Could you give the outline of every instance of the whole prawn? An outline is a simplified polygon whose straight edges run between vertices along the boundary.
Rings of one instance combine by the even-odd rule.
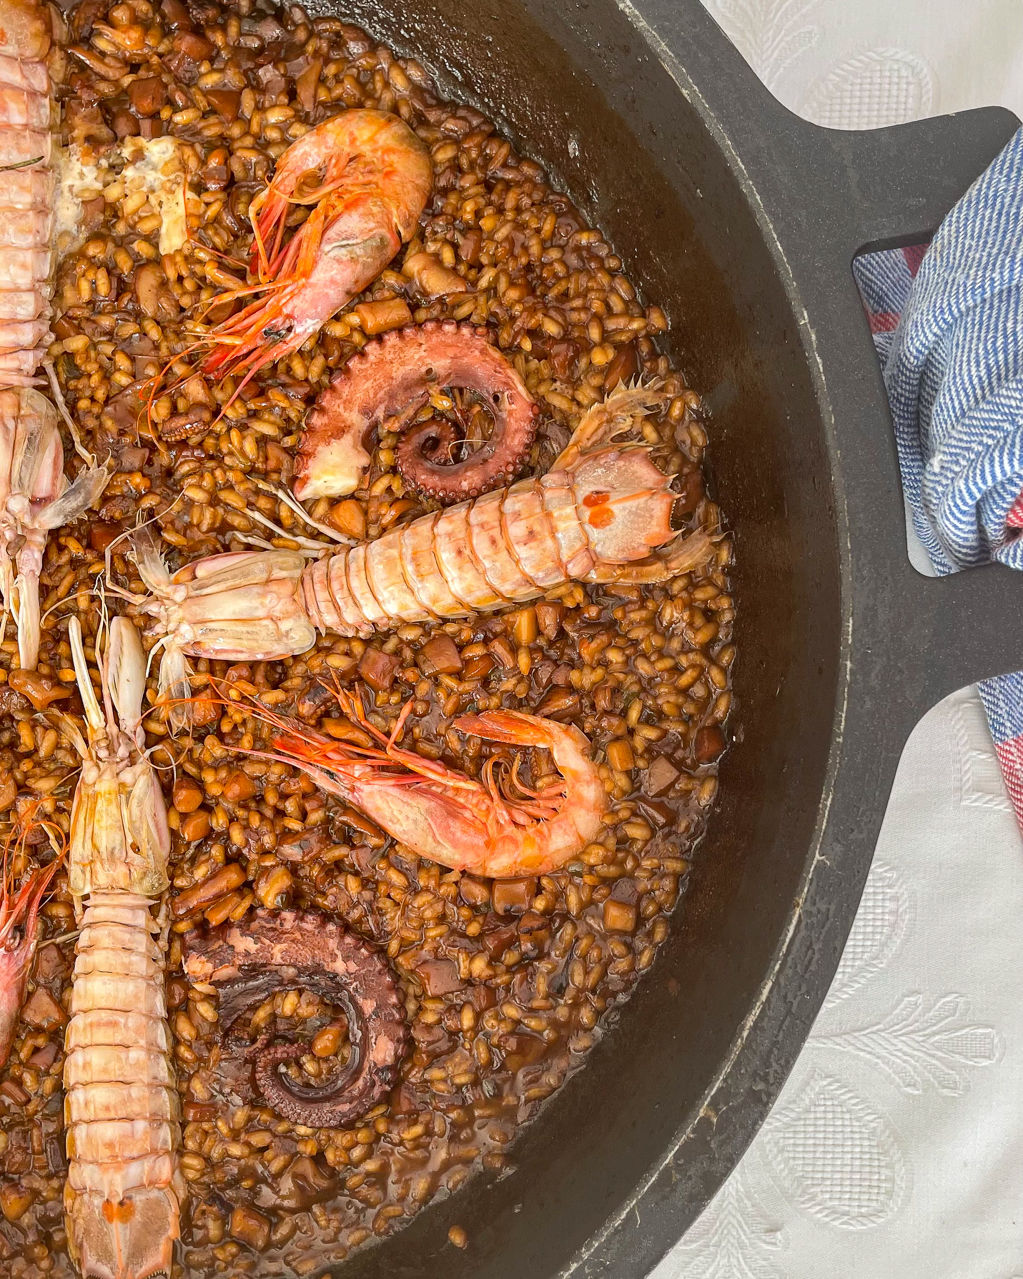
[[[51,336],[49,328],[52,217],[51,128],[52,104],[46,58],[52,41],[49,9],[35,0],[0,0],[0,603],[17,621],[20,666],[31,670],[37,663],[39,643],[39,578],[47,533],[83,513],[104,488],[109,472],[91,464],[69,489],[65,480],[63,452],[54,405],[32,387]]]
[[[156,620],[153,628],[164,650],[160,675],[161,693],[181,702],[188,694],[186,655],[233,660],[268,660],[301,653],[314,645],[317,630],[363,636],[407,622],[462,616],[532,599],[569,581],[636,583],[665,580],[706,563],[714,553],[713,537],[702,531],[679,535],[670,522],[676,498],[669,477],[653,463],[648,446],[613,443],[664,402],[660,392],[649,386],[621,387],[586,413],[570,443],[547,474],[422,517],[375,540],[310,563],[301,553],[282,550],[228,553],[200,560],[170,575],[149,535],[136,535],[132,549],[149,596],[135,596],[114,587]]]
[[[90,679],[80,626],[76,617],[69,626],[73,663],[85,711],[87,738],[65,717],[63,727],[82,757],[82,772],[72,808],[68,876],[79,922],[64,1073],[68,1171],[64,1204],[70,1251],[84,1279],[169,1279],[186,1188],[177,1160],[180,1135],[179,1103],[173,1075],[164,991],[165,930],[163,916],[170,837],[162,793],[144,750],[141,720],[146,661],[138,633],[126,618],[113,619],[104,655],[97,654],[102,694],[102,706]]]
[[[249,206],[254,234],[252,262],[258,281],[218,295],[216,302],[263,293],[212,331],[215,346],[203,362],[203,371],[212,376],[242,375],[242,386],[262,367],[298,350],[334,313],[372,282],[413,234],[432,186],[432,162],[426,146],[399,117],[379,110],[351,109],[329,118],[294,142],[278,160],[273,179]],[[312,212],[285,244],[284,237],[290,211],[297,204],[313,205]]]
[[[462,716],[453,722],[455,730],[494,742],[549,750],[562,779],[532,790],[521,779],[518,760],[508,771],[493,756],[484,764],[481,781],[397,745],[412,706],[408,702],[391,733],[385,734],[370,721],[359,699],[339,689],[335,692],[343,712],[368,735],[371,744],[362,746],[331,739],[299,721],[278,714],[235,691],[225,703],[274,727],[271,758],[298,766],[322,789],[361,810],[386,832],[419,855],[452,868],[493,879],[551,873],[576,856],[599,833],[608,804],[607,794],[583,732],[525,712],[500,710]]]

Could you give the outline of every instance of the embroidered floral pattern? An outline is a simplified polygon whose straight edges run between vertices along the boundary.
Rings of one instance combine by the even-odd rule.
[[[956,756],[954,775],[957,786],[957,802],[963,806],[994,809],[1006,812],[1012,811],[997,757],[991,750],[991,733],[981,705],[977,698],[958,694],[949,701]]]
[[[825,1003],[825,1008],[831,1008],[853,994],[885,967],[901,943],[911,920],[911,911],[908,892],[892,867],[879,862],[872,869],[863,893],[856,923],[850,934],[837,971]]]
[[[784,1234],[764,1216],[761,1207],[739,1178],[732,1177],[714,1200],[714,1213],[705,1213],[692,1227],[678,1247],[677,1253],[689,1263],[684,1272],[687,1279],[783,1279],[768,1254],[784,1248]]]
[[[963,995],[908,993],[871,1023],[849,1025],[847,1000],[874,979],[896,956],[914,916],[913,896],[897,870],[882,861],[872,869],[832,990],[785,1090],[740,1167],[675,1250],[678,1279],[785,1279],[776,1266],[776,1252],[785,1245],[784,1230],[776,1222],[785,1215],[772,1206],[768,1181],[778,1197],[823,1226],[851,1232],[875,1228],[895,1216],[908,1198],[911,1176],[895,1130],[885,1110],[886,1085],[916,1096],[929,1090],[950,1099],[967,1092],[972,1071],[995,1062],[1003,1052],[1002,1038],[993,1027],[974,1021],[968,1000]],[[869,1093],[834,1073],[844,1057],[853,1057],[867,1067],[861,1078],[874,1081]]]
[[[950,994],[929,1002],[919,992],[906,995],[882,1021],[854,1030],[814,1033],[814,1044],[856,1053],[887,1074],[908,1094],[921,1094],[928,1085],[946,1096],[957,1097],[967,1090],[969,1068],[993,1064],[1001,1056],[1001,1038],[993,1027],[969,1023],[969,1003],[962,995]]]

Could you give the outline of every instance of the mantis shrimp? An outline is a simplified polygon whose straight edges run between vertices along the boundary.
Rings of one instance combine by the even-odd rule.
[[[648,446],[614,442],[664,402],[656,386],[620,387],[588,412],[549,473],[424,516],[379,538],[310,563],[303,553],[281,550],[228,553],[197,561],[170,575],[147,531],[135,535],[133,547],[140,574],[151,595],[138,597],[114,587],[152,617],[162,649],[160,693],[175,698],[178,721],[189,691],[185,655],[245,661],[268,660],[301,653],[313,646],[318,631],[364,636],[408,622],[487,612],[532,599],[571,580],[613,584],[661,581],[701,566],[714,554],[714,537],[703,531],[679,534],[670,522],[676,498],[670,478],[655,465]]]
[[[33,0],[0,0],[0,604],[16,617],[20,666],[34,669],[39,649],[39,578],[47,533],[82,514],[101,492],[109,476],[105,468],[90,465],[69,489],[65,480],[63,451],[54,406],[32,386],[49,340],[52,207],[50,80],[45,60],[52,43],[48,7]]]
[[[63,729],[82,757],[82,770],[71,814],[68,879],[79,923],[64,1074],[68,1170],[64,1204],[70,1250],[84,1279],[169,1279],[186,1186],[177,1159],[180,1137],[179,1104],[171,1063],[164,988],[166,938],[163,895],[168,886],[167,868],[170,840],[163,798],[155,773],[143,751],[142,700],[145,687],[145,657],[137,631],[126,618],[112,620],[104,654],[97,653],[102,701],[97,697],[90,678],[80,624],[74,617],[69,625],[73,663],[85,711],[86,735],[64,717]]]

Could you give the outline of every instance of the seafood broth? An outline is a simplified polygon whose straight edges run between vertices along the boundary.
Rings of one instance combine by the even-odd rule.
[[[571,582],[522,607],[348,639],[329,634],[288,660],[195,663],[193,733],[173,736],[164,708],[144,719],[151,761],[165,784],[171,838],[167,1002],[182,1120],[181,1166],[188,1198],[180,1252],[186,1276],[317,1275],[478,1173],[495,1176],[515,1161],[514,1136],[574,1071],[654,958],[673,921],[692,854],[715,798],[734,653],[725,540],[708,563],[659,584],[609,587]],[[112,584],[139,595],[144,588],[121,534],[146,519],[172,569],[261,538],[291,550],[320,535],[278,493],[291,482],[305,416],[337,371],[379,331],[451,320],[485,329],[540,409],[524,474],[545,475],[584,413],[624,380],[660,378],[666,403],[642,423],[642,437],[675,480],[677,526],[716,532],[721,516],[705,489],[702,461],[708,437],[698,398],[657,347],[667,316],[626,277],[613,248],[476,109],[437,98],[425,71],[344,22],[241,0],[230,8],[210,0],[83,0],[66,11],[65,55],[51,70],[62,112],[52,362],[86,449],[114,467],[97,509],[50,534],[42,567],[39,668],[20,671],[15,635],[0,646],[0,810],[69,829],[77,756],[43,710],[80,714],[68,625],[79,616],[91,661],[102,614],[94,585],[108,557]],[[418,858],[288,764],[241,752],[268,748],[269,730],[247,710],[247,697],[356,747],[362,738],[340,711],[333,687],[362,690],[374,725],[389,731],[411,702],[401,746],[478,777],[493,747],[454,729],[460,715],[524,709],[583,731],[609,796],[599,836],[556,873],[489,880]],[[251,235],[248,208],[295,137],[346,107],[396,113],[430,151],[433,187],[410,238],[359,297],[282,362],[263,367],[229,404],[238,383],[193,373],[185,355],[146,408],[149,382],[192,345],[205,305],[242,281]],[[388,1093],[348,1127],[310,1127],[266,1105],[253,1079],[264,1035],[303,1041],[309,1052],[288,1060],[281,1077],[309,1090],[340,1072],[349,1057],[348,1012],[325,985],[271,985],[242,1022],[224,1027],[215,987],[197,978],[194,958],[210,928],[271,929],[274,915],[317,909],[388,965],[387,990],[403,1007],[410,1038]],[[72,900],[62,868],[44,905],[36,966],[0,1090],[0,1270],[11,1279],[70,1275],[62,1199],[67,1172],[61,1081],[74,949]],[[403,483],[394,464],[402,437],[383,428],[370,436],[371,463],[350,496],[309,500],[308,514],[343,537],[369,541],[438,507]],[[465,440],[487,439],[491,417],[471,395],[437,396],[418,416],[454,422]],[[524,752],[527,780],[538,788],[552,771],[546,751]],[[86,467],[64,436],[68,475]],[[111,598],[108,606],[148,624],[139,609]],[[473,1243],[457,1226],[451,1245]],[[155,661],[146,696],[156,701]]]

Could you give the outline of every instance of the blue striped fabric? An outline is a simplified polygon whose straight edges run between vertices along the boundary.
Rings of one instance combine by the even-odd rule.
[[[1023,134],[1021,130],[944,220],[913,276],[914,255],[901,250],[861,256],[853,268],[871,323],[890,401],[904,488],[918,534],[939,574],[995,559],[1023,569]],[[1023,827],[1023,672],[982,683],[980,690],[1017,817]]]

